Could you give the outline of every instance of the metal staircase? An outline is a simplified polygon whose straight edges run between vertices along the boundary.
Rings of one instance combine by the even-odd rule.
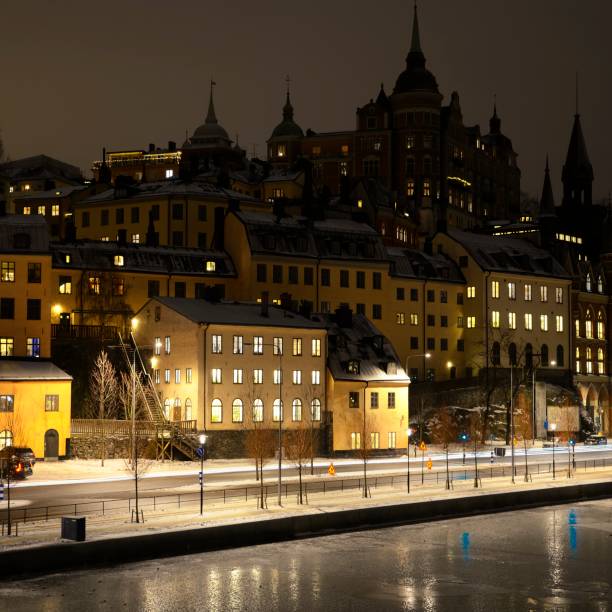
[[[157,459],[173,459],[175,451],[190,460],[197,460],[199,444],[187,435],[174,423],[166,417],[161,400],[132,335],[132,342],[126,343],[121,335],[118,335],[125,360],[129,367],[131,375],[135,381],[137,397],[141,398],[146,414],[142,416],[156,425],[157,437]]]

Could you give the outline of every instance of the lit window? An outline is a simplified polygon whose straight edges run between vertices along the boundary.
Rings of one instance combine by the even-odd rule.
[[[300,338],[293,338],[293,356],[301,356],[302,354],[302,339]]]
[[[1,263],[1,267],[0,280],[3,282],[15,282],[15,263],[11,262],[3,261]]]
[[[181,382],[181,369],[175,369],[175,384],[180,384]]]
[[[109,242],[109,236],[101,236],[100,239],[100,241],[105,242]]]
[[[466,319],[466,327],[469,328],[475,328],[476,326],[476,317],[474,316],[468,316]]]
[[[408,135],[406,138],[406,149],[408,149],[409,150],[414,148],[415,144],[415,139],[413,135]]]
[[[212,353],[215,354],[221,354],[222,352],[222,336],[217,334],[213,334],[212,337]]]
[[[222,423],[222,401],[216,398],[212,400],[211,409],[211,423]]]
[[[154,380],[155,384],[160,384],[160,379],[161,381],[160,374],[160,369],[154,369],[153,372],[154,376]]]
[[[396,447],[396,432],[388,432],[388,448],[391,449],[395,449]]]
[[[254,369],[253,372],[253,384],[263,384],[263,369]]]
[[[379,449],[380,447],[380,436],[379,432],[370,432],[370,448],[373,449]]]
[[[514,312],[509,312],[508,315],[508,325],[509,329],[515,330],[516,328],[516,313]]]
[[[601,275],[599,275],[597,279],[597,289],[598,293],[603,293],[603,280]]]
[[[292,380],[294,385],[300,385],[302,382],[302,371],[300,370],[293,370],[292,375]]]
[[[279,369],[274,369],[273,372],[273,384],[277,385],[282,383],[282,371]]]
[[[413,326],[417,326],[418,324],[418,314],[416,313],[411,313],[410,316],[410,324]]]
[[[491,284],[491,297],[494,298],[499,298],[499,282],[497,281],[492,281]]]
[[[494,328],[499,328],[500,324],[500,315],[499,311],[492,311],[491,314],[491,326]]]
[[[45,216],[46,214],[46,206],[44,205],[39,205],[37,210],[39,215]]]
[[[525,330],[532,330],[533,328],[533,321],[532,314],[527,312],[524,316],[524,324]]]
[[[30,184],[25,184],[24,186],[24,190],[27,191],[29,191],[31,187]]]
[[[171,373],[170,369],[165,369],[164,374],[164,380],[166,384],[169,384],[171,380]]]
[[[243,382],[243,370],[241,369],[234,369],[233,372],[233,383],[236,384],[242,384]]]
[[[548,296],[547,287],[546,285],[542,285],[541,287],[540,285],[540,301],[543,302],[547,302],[548,300]]]
[[[221,384],[222,382],[222,370],[219,368],[215,368],[211,369],[211,382],[214,384]]]
[[[319,156],[321,153],[321,147],[319,146],[313,146],[312,149],[312,155],[315,156]]]
[[[174,170],[172,169],[166,169],[165,172],[165,178],[167,179],[172,178],[174,174]]]
[[[395,408],[396,405],[395,402],[396,395],[395,392],[388,392],[387,397],[387,407],[390,409]]]
[[[59,411],[59,395],[45,395],[45,412],[55,412]]]
[[[597,330],[597,338],[603,340],[605,339],[605,328],[601,311],[598,313]]]
[[[592,290],[592,282],[590,274],[587,274],[585,283],[587,292],[591,292]]]
[[[282,421],[283,417],[283,404],[281,399],[275,399],[273,403],[273,421],[277,422]]]
[[[99,295],[101,290],[101,284],[100,277],[94,276],[88,278],[88,291],[90,295]]]
[[[580,323],[579,319],[576,319],[575,322],[575,333],[576,337],[580,337]]]
[[[414,196],[415,188],[415,184],[414,180],[411,179],[407,181],[406,194],[406,195],[410,197]]]
[[[294,422],[298,422],[302,420],[302,401],[297,398],[292,401],[292,419]]]
[[[404,325],[405,323],[405,314],[402,312],[398,312],[400,313],[396,313],[396,323],[399,325]]]
[[[562,304],[563,302],[563,288],[559,287],[555,288],[555,300],[557,304]]]
[[[585,322],[585,337],[590,339],[593,338],[593,322],[592,322],[590,313],[587,313],[587,318]]]
[[[241,336],[234,335],[233,338],[233,354],[243,354],[243,336],[239,335]]]
[[[189,384],[192,383],[192,368],[186,368],[185,377],[185,382]]]
[[[124,266],[124,256],[122,255],[115,255],[114,258],[114,265],[119,267]]]
[[[243,422],[243,403],[241,399],[237,398],[233,400],[232,407],[232,422]]]
[[[426,197],[430,197],[431,193],[430,179],[424,179],[423,182],[423,196]]]
[[[317,338],[313,338],[312,340],[311,353],[312,356],[319,357],[321,354],[321,340]]]
[[[581,369],[580,354],[580,349],[576,346],[575,353],[575,369],[577,373],[580,373]]]
[[[532,288],[531,284],[525,284],[524,289],[524,300],[527,301],[531,301],[532,299]]]
[[[467,289],[467,298],[470,299],[474,299],[476,296],[476,287],[474,286],[468,286]]]
[[[311,383],[314,385],[319,385],[320,383],[320,377],[321,373],[320,370],[313,370],[311,374]]]
[[[207,260],[206,263],[206,271],[209,272],[215,272],[216,270],[216,262],[212,260]]]
[[[512,300],[516,299],[516,283],[512,282],[508,282],[508,299]]]
[[[139,244],[140,242],[140,234],[138,233],[133,233],[131,237],[131,242],[135,244]]]
[[[540,327],[541,331],[548,331],[548,315],[546,314],[541,314],[540,317]]]
[[[264,354],[263,353],[263,337],[261,336],[254,336],[253,339],[253,354],[260,355]]]
[[[562,315],[556,315],[556,331],[560,333],[564,331],[564,319]]]
[[[352,432],[351,435],[351,449],[356,450],[361,448],[361,433],[359,432]]]
[[[31,207],[29,206],[24,206],[23,210],[23,214],[26,215],[30,215],[31,213]]]
[[[258,398],[253,401],[252,411],[253,409],[253,422],[263,422],[263,401]]]
[[[166,336],[165,339],[165,354],[168,355],[170,354],[171,350],[171,338],[170,336]]]
[[[157,355],[161,355],[161,350],[162,344],[161,339],[160,337],[156,337],[154,341],[154,354]]]
[[[311,402],[311,417],[313,421],[321,421],[321,402],[318,398],[314,398]]]
[[[51,206],[52,216],[59,216],[60,211],[59,208],[60,208],[58,204],[54,204]]]
[[[60,294],[64,294],[68,295],[72,293],[71,280],[71,276],[60,276],[58,281],[59,283],[58,290]]]
[[[273,354],[277,356],[279,356],[283,354],[283,338],[281,337],[274,337],[273,340]]]
[[[40,357],[40,337],[33,337],[31,338],[27,338],[27,357]]]

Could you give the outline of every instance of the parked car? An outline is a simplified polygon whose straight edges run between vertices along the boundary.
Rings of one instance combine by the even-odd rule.
[[[603,445],[607,444],[607,437],[603,435],[597,434],[592,434],[587,437],[585,441],[585,445]]]
[[[33,473],[30,461],[22,458],[13,452],[13,447],[6,447],[0,451],[0,478],[24,479]]]
[[[29,461],[32,467],[36,462],[36,458],[34,453],[31,448],[27,447],[9,447],[13,449],[13,453],[18,457],[25,461]]]

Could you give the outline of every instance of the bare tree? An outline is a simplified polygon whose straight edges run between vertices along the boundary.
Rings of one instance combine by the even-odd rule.
[[[105,351],[101,351],[96,359],[93,370],[90,377],[90,399],[92,411],[100,423],[101,461],[102,468],[106,457],[106,430],[104,421],[116,415],[117,385],[116,372]]]
[[[152,456],[153,453],[150,442],[145,433],[133,427],[130,431],[130,457],[125,459],[124,463],[126,471],[132,475],[134,487],[135,507],[132,511],[133,520],[138,523],[142,522],[142,516],[139,504],[139,483],[141,479],[151,467],[154,462]]]
[[[285,435],[286,441],[286,448],[287,458],[295,464],[298,470],[299,488],[298,503],[303,505],[303,492],[302,473],[307,460],[312,454],[312,431],[308,420],[302,418],[297,424],[295,428],[287,431]]]
[[[373,443],[374,437],[378,435],[377,428],[377,420],[372,416],[367,414],[367,410],[364,404],[364,413],[360,423],[359,432],[359,444],[356,450],[356,454],[362,459],[363,465],[364,484],[363,491],[363,497],[369,497],[369,491],[367,481],[367,463],[373,449],[379,447]]]
[[[474,459],[474,488],[478,488],[481,484],[479,475],[478,460],[478,450],[482,447],[481,439],[484,426],[485,428],[483,409],[477,407],[471,411],[467,425],[467,427],[473,449]]]
[[[449,452],[449,445],[457,439],[457,425],[447,406],[438,410],[433,423],[432,431],[435,442],[441,444],[445,452],[446,460],[446,479],[445,488],[450,490]]]
[[[309,453],[310,465],[310,474],[314,476],[314,458],[316,451],[315,437],[316,423],[319,422],[319,432],[320,430],[322,403],[325,400],[321,398],[321,389],[319,385],[310,383],[302,385],[302,394],[304,402],[304,415],[308,423],[310,435]],[[317,401],[319,414],[316,420],[313,412],[313,406]]]
[[[531,411],[527,405],[526,399],[524,393],[519,393],[517,398],[518,400],[518,407],[515,413],[514,422],[515,435],[517,439],[522,441],[524,450],[524,455],[525,469],[524,480],[526,483],[529,479],[528,458],[527,449],[528,451],[528,445],[532,440],[532,430],[533,426],[532,421]]]

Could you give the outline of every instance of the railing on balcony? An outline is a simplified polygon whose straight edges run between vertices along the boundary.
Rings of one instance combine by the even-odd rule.
[[[119,328],[115,326],[89,325],[67,325],[61,324],[52,324],[51,329],[52,335],[52,339],[90,339],[116,341],[118,338]]]
[[[128,420],[75,419],[71,419],[71,435],[78,435],[115,434],[128,435],[132,432],[132,421]],[[150,421],[137,420],[135,424],[137,432],[141,435],[157,435],[163,427]],[[170,424],[184,433],[195,433],[197,430],[197,422],[193,420],[185,421],[174,421]]]

